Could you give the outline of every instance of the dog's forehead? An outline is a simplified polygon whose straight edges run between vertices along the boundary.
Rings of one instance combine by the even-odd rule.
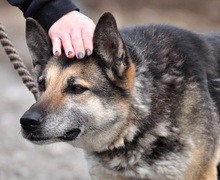
[[[98,67],[91,58],[86,58],[82,60],[79,60],[75,58],[71,59],[63,58],[64,57],[59,58],[55,58],[50,59],[46,68],[47,76],[49,78],[57,78],[61,79],[63,78],[74,77],[87,80],[97,78],[100,76],[100,70]]]

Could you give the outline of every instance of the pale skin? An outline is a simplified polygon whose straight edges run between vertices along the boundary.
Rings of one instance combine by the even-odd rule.
[[[68,58],[72,58],[76,56],[78,59],[82,59],[86,56],[92,55],[91,54],[93,50],[93,35],[95,27],[95,25],[93,21],[89,18],[83,14],[75,10],[70,12],[63,16],[54,23],[50,28],[48,32],[48,34],[52,41],[53,50],[53,54],[56,56],[60,56],[63,48],[65,53]]]

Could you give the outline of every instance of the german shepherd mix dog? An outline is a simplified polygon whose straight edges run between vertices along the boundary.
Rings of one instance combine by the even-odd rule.
[[[33,58],[33,64],[40,91],[40,96],[38,100],[21,118],[22,133],[25,138],[36,144],[45,144],[57,142],[66,142],[76,147],[84,149],[88,160],[91,178],[101,180],[126,179],[165,180],[217,180],[217,167],[220,156],[220,124],[219,120],[220,110],[220,33],[200,34],[170,26],[162,25],[136,26],[118,30],[113,14],[105,13],[98,22],[94,33],[94,50],[92,55],[81,60],[73,59],[67,59],[63,53],[59,58],[52,56],[51,43],[47,34],[33,19],[27,19],[27,43]]]

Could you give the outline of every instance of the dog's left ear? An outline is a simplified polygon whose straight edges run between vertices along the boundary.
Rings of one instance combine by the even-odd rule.
[[[111,13],[106,13],[101,16],[101,17],[98,22],[94,33],[94,40],[93,38],[94,46],[94,51],[100,58],[101,56],[100,61],[101,65],[105,70],[110,79],[115,82],[118,80],[122,80],[126,78],[126,74],[129,67],[129,59],[127,56],[125,46],[117,27],[117,25],[115,19]]]
[[[27,18],[26,23],[26,42],[32,57],[34,70],[36,74],[36,76],[40,76],[44,69],[47,63],[52,56],[52,47],[51,42],[48,35],[47,34],[38,22],[31,18]]]

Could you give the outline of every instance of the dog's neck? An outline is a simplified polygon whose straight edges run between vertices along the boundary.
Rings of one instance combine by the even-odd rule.
[[[105,150],[98,152],[89,152],[88,155],[89,155],[108,170],[117,170],[121,172],[135,172],[134,167],[142,162],[143,158],[150,157],[157,158],[158,154],[160,154],[161,149],[161,145],[166,151],[168,147],[167,142],[172,148],[172,143],[177,141],[176,139],[172,139],[172,142],[168,142],[166,138],[176,134],[175,129],[167,120],[170,116],[169,106],[167,106],[167,109],[159,110],[162,112],[153,112],[153,109],[150,111],[154,113],[149,114],[149,107],[154,108],[152,104],[150,107],[150,101],[147,105],[141,103],[143,97],[135,97],[131,100],[133,101],[131,106],[128,123],[124,125],[123,129],[121,131],[112,142]],[[165,103],[167,99],[163,100],[160,99],[157,101],[158,105]]]
[[[167,142],[170,144],[166,145],[167,141],[165,137],[172,136],[172,132],[170,130],[169,124],[164,122],[159,126],[155,129],[150,130],[150,132],[146,132],[142,134],[143,129],[135,127],[131,127],[131,128],[127,135],[123,136],[125,137],[120,139],[113,144],[112,144],[111,148],[101,152],[88,152],[87,154],[91,160],[96,162],[94,163],[110,172],[117,172],[124,175],[129,174],[134,177],[136,176],[140,177],[143,175],[139,174],[137,168],[142,165],[140,164],[147,159],[149,159],[149,162],[145,164],[150,166],[150,161],[151,157],[154,158],[158,158],[164,152],[160,153],[161,147],[165,149],[169,147],[174,142]],[[134,137],[128,135],[132,132]],[[160,134],[157,133],[160,132]],[[131,139],[128,138],[133,138]]]

